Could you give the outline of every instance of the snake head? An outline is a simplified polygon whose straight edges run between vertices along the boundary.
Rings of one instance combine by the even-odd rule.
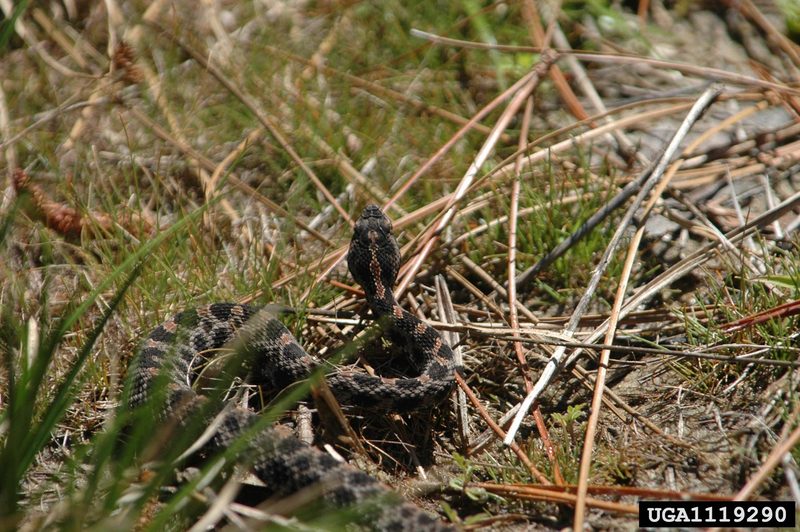
[[[401,260],[399,247],[396,240],[392,234],[392,223],[377,205],[368,205],[363,211],[355,225],[353,235],[347,257],[349,269],[355,281],[362,286],[371,304],[378,301],[393,303],[392,288],[395,282]]]

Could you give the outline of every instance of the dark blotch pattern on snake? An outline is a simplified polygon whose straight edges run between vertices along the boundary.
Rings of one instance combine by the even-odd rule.
[[[204,364],[215,349],[237,342],[244,346],[251,381],[280,387],[306,378],[320,366],[325,367],[327,384],[341,404],[386,411],[406,411],[435,405],[451,393],[457,368],[451,349],[436,330],[401,308],[396,301],[392,289],[400,264],[400,254],[390,221],[376,205],[366,207],[356,224],[347,258],[351,275],[363,287],[370,310],[384,325],[383,329],[391,342],[400,346],[421,373],[415,378],[384,378],[353,370],[339,370],[304,351],[290,332],[276,319],[254,307],[227,303],[212,304],[179,314],[157,327],[144,342],[132,367],[132,385],[129,406],[135,408],[144,404],[159,381],[166,381],[168,392],[163,414],[181,423],[199,412],[205,398],[192,388],[198,362]],[[259,431],[248,444],[246,461],[259,479],[278,495],[288,495],[308,487],[319,487],[330,504],[341,507],[393,497],[388,488],[368,475],[295,438],[282,426]],[[447,530],[451,528],[410,503],[398,502],[396,495],[391,504],[366,504],[363,517],[369,527],[379,530]],[[259,416],[243,407],[228,408],[207,448],[210,452],[227,449]]]

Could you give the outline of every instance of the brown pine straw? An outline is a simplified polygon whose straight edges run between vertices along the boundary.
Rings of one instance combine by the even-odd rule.
[[[573,91],[561,69],[556,63],[550,68],[550,77],[564,102],[572,114],[579,120],[585,120],[589,118],[588,114]],[[550,42],[549,35],[545,35],[539,14],[532,0],[526,0],[522,2],[521,11],[523,19],[529,27],[529,31],[534,45],[540,48],[544,48],[550,46]],[[551,24],[551,29],[556,25]],[[548,34],[552,32],[548,28]],[[558,11],[556,8],[552,11]]]
[[[772,24],[761,12],[751,0],[725,0],[724,3],[728,5],[731,9],[737,9],[746,17],[751,18],[759,27],[763,31],[769,35],[767,42],[773,42],[789,57],[796,67],[800,68],[800,51],[798,51],[798,46]]]
[[[577,496],[571,493],[535,487],[528,485],[508,485],[488,483],[467,483],[464,488],[479,488],[495,494],[511,497],[521,500],[542,501],[571,504],[576,504]],[[617,513],[639,515],[638,505],[617,503],[589,497],[585,497],[586,504],[591,507]]]
[[[559,486],[551,485],[517,484],[502,484],[487,482],[470,482],[465,485],[466,489],[473,488],[482,489],[488,492],[509,497],[515,497],[523,499],[567,503],[571,503],[575,501],[574,495],[577,490],[577,486],[573,484]],[[590,485],[587,491],[594,495],[607,495],[617,497],[622,496],[666,500],[719,501],[731,501],[736,499],[731,495],[687,492],[630,486],[616,486]],[[638,506],[622,504],[622,510],[635,509],[632,514],[638,514]],[[589,506],[594,506],[598,499],[589,499]],[[553,498],[553,494],[573,496],[569,498],[565,497]],[[607,508],[613,511],[620,511],[616,508]],[[608,504],[616,504],[605,501],[599,501]]]

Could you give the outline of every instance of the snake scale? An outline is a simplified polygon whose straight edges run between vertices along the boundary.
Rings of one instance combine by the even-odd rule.
[[[388,340],[402,348],[421,373],[415,378],[386,378],[351,369],[339,369],[306,352],[281,322],[255,307],[232,303],[216,303],[180,313],[155,328],[145,340],[131,366],[131,393],[128,405],[131,410],[146,404],[160,382],[166,382],[167,396],[158,413],[181,423],[200,412],[199,406],[206,398],[192,387],[199,365],[206,364],[215,351],[236,341],[242,343],[252,365],[248,368],[249,382],[281,387],[306,378],[321,366],[327,374],[325,378],[335,397],[343,404],[389,412],[399,412],[434,406],[451,392],[457,367],[452,351],[437,330],[401,308],[392,291],[400,264],[400,251],[392,232],[392,223],[376,205],[368,205],[356,223],[347,258],[350,274],[362,287],[373,316],[380,320]],[[289,495],[305,488],[321,489],[325,503],[338,507],[354,507],[367,527],[377,530],[453,530],[448,526],[410,503],[401,501],[385,485],[363,472],[297,439],[283,426],[262,429],[249,442],[245,451],[247,463],[256,476],[278,495]],[[228,405],[217,419],[216,430],[205,449],[211,452],[225,450],[260,417],[245,407]]]

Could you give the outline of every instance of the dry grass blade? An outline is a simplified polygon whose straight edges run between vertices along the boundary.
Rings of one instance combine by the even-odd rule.
[[[591,406],[591,412],[587,426],[585,436],[578,481],[577,497],[573,527],[578,530],[583,528],[585,518],[586,502],[593,448],[598,426],[605,387],[605,382],[609,366],[611,349],[603,349],[600,354],[599,365],[596,377]],[[612,344],[616,334],[621,310],[626,294],[634,264],[644,232],[644,225],[640,222],[639,227],[630,242],[622,272],[609,318],[604,344]],[[666,172],[664,177],[657,185],[640,218],[642,220],[646,219],[674,175],[681,163],[680,159],[672,164],[671,168]]]
[[[537,9],[532,0],[525,0],[522,4],[522,14],[529,28],[529,32],[534,45],[541,49],[549,48],[552,32],[556,26],[555,21],[551,21],[550,28],[545,36]],[[588,118],[588,114],[585,110],[570,86],[566,78],[558,65],[554,64],[551,68],[550,76],[557,88],[562,98],[574,116],[580,120],[584,120]]]
[[[500,426],[493,420],[478,398],[461,375],[456,374],[456,380],[461,390],[463,390],[484,421],[499,438],[503,437],[504,432]],[[537,469],[527,456],[524,450],[514,443],[510,444],[511,449],[525,466],[533,477],[537,478],[539,482],[546,484],[550,483],[546,476]]]

